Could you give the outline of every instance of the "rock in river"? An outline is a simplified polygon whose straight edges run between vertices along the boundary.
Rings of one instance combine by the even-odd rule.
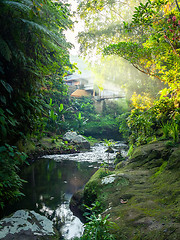
[[[90,149],[90,143],[81,135],[79,135],[75,132],[68,132],[63,136],[63,140],[65,141],[69,141],[68,142],[76,144],[81,148],[86,149]]]
[[[10,240],[14,239],[19,240],[42,240],[59,239],[57,231],[55,230],[53,226],[53,222],[46,218],[46,217],[39,214],[34,211],[22,210],[18,210],[12,215],[1,220],[0,223],[0,239],[6,240]]]

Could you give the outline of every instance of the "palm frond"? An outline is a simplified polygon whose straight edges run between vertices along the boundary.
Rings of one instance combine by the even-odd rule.
[[[30,5],[30,1],[21,1],[25,3],[23,3],[15,1],[5,1],[1,0],[3,1],[1,3],[5,5],[3,6],[8,6],[13,8],[11,9],[16,9],[17,11],[21,11],[25,12],[26,11],[27,13],[27,10],[30,11],[32,6],[33,6],[32,1]]]
[[[6,40],[5,42],[1,36],[0,37],[0,55],[1,55],[8,61],[10,61],[12,56],[12,54],[10,49],[7,43],[6,44]]]
[[[68,46],[66,41],[65,41],[64,37],[61,38],[56,34],[52,31],[48,30],[47,27],[46,27],[41,24],[41,25],[32,21],[24,19],[21,18],[21,21],[27,24],[32,27],[32,29],[36,32],[40,32],[44,34],[54,41],[57,45],[63,48],[66,48]]]
[[[10,84],[2,80],[0,80],[0,82],[5,89],[6,89],[8,93],[10,93],[14,90],[13,89]]]

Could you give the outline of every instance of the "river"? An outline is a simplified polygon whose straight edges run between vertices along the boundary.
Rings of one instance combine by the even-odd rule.
[[[61,232],[62,238],[68,240],[82,235],[83,231],[83,223],[76,217],[72,213],[69,208],[69,203],[72,196],[75,192],[83,188],[84,186],[96,170],[101,166],[103,162],[108,162],[112,167],[116,153],[105,153],[106,148],[102,142],[94,145],[89,151],[73,154],[50,155],[39,158],[34,161],[34,163],[29,166],[24,168],[21,173],[21,178],[27,181],[23,186],[23,192],[25,196],[13,206],[9,206],[6,211],[6,215],[20,209],[25,209],[34,210],[39,213],[44,215],[55,222],[57,230]],[[121,149],[122,155],[126,156],[126,151],[122,149],[127,146],[119,141],[112,147],[117,150]]]

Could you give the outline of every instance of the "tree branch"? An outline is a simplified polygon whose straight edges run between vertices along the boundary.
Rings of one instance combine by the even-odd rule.
[[[179,13],[180,12],[180,8],[177,0],[175,0]]]
[[[138,70],[143,73],[157,78],[161,81],[163,81],[160,77],[155,74],[150,73],[150,71],[146,71],[141,69],[136,65],[131,62],[132,65]]]

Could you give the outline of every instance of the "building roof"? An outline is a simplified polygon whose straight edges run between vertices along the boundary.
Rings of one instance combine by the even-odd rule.
[[[82,89],[78,89],[72,93],[71,96],[73,97],[77,97],[90,96],[90,94],[86,91]]]
[[[65,82],[74,81],[81,81],[85,83],[89,81],[85,78],[81,76],[83,75],[77,74],[72,74],[70,75],[69,75],[65,77],[64,78]]]

